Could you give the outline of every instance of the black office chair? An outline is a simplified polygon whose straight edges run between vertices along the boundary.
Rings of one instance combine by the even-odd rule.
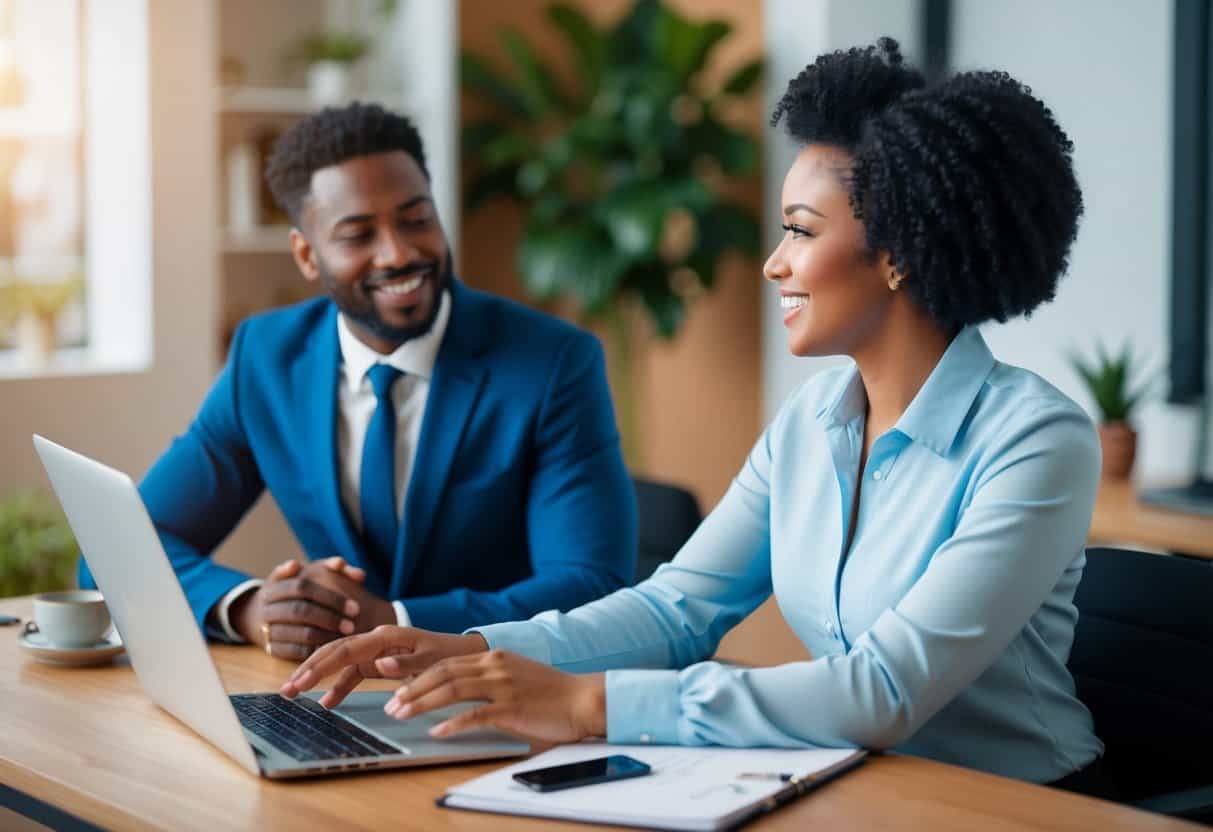
[[[1087,565],[1075,598],[1079,616],[1069,667],[1075,677],[1078,695],[1093,713],[1096,733],[1106,745],[1103,768],[1125,802],[1141,808],[1208,823],[1213,822],[1213,564],[1181,558],[1108,548],[1092,548],[1087,551]]]
[[[638,508],[638,544],[636,582],[642,581],[651,575],[659,565],[672,559],[702,521],[702,514],[694,496],[683,488],[633,476]]]

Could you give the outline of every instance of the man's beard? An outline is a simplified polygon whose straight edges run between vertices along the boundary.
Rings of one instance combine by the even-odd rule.
[[[452,256],[448,246],[445,257],[436,264],[432,261],[414,262],[399,269],[377,273],[354,285],[341,285],[334,278],[321,257],[317,253],[317,269],[330,297],[347,320],[375,336],[399,345],[430,332],[441,308],[442,296],[453,280]],[[425,320],[407,327],[396,326],[382,318],[366,286],[407,276],[424,271],[435,266],[432,309]]]

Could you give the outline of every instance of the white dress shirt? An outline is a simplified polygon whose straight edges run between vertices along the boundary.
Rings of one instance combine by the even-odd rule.
[[[340,493],[348,516],[357,530],[361,531],[359,484],[363,447],[367,430],[378,402],[366,374],[375,363],[384,363],[405,373],[392,387],[391,394],[396,413],[395,502],[398,521],[402,517],[404,499],[411,475],[434,366],[450,315],[450,292],[442,292],[437,316],[429,333],[405,342],[391,354],[382,355],[361,342],[350,329],[344,315],[338,315],[338,339],[341,357],[337,428]],[[251,579],[236,586],[221,599],[215,609],[216,617],[224,635],[235,641],[244,641],[231,625],[229,611],[231,604],[244,593],[263,584],[261,579]],[[410,619],[403,603],[397,600],[393,604],[399,626],[409,626]]]

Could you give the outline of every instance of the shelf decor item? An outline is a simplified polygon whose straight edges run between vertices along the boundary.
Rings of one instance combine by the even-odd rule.
[[[1131,424],[1131,417],[1146,393],[1148,385],[1142,384],[1130,391],[1130,377],[1134,369],[1131,345],[1127,342],[1117,357],[1109,356],[1102,344],[1096,344],[1096,363],[1089,363],[1077,354],[1071,355],[1070,362],[1087,386],[1100,412],[1099,434],[1103,459],[1103,475],[1108,478],[1123,479],[1130,475],[1135,459],[1138,434]]]
[[[304,37],[294,48],[290,54],[293,59],[306,65],[307,86],[310,102],[317,108],[344,103],[350,95],[353,87],[350,76],[352,66],[366,55],[371,45],[370,39],[357,33],[332,30],[321,30]]]
[[[61,314],[71,303],[80,299],[83,293],[84,281],[79,275],[45,282],[19,278],[0,281],[0,326],[12,327],[15,342],[25,366],[34,369],[47,367],[58,347],[58,325]]]
[[[56,501],[37,490],[16,490],[0,499],[0,598],[70,588],[72,584],[79,550],[70,528]]]
[[[721,84],[708,84],[702,71],[716,49],[733,31],[729,22],[684,20],[659,0],[638,0],[617,23],[602,28],[571,5],[557,2],[546,9],[547,18],[562,37],[579,80],[574,89],[558,81],[562,73],[546,64],[522,35],[505,27],[498,34],[513,71],[505,73],[477,54],[461,54],[462,86],[486,104],[487,116],[469,121],[462,130],[463,156],[470,163],[464,203],[470,213],[498,195],[517,201],[526,211],[526,223],[516,255],[517,269],[527,294],[539,301],[570,300],[585,322],[603,321],[611,325],[612,383],[627,461],[637,466],[636,404],[631,379],[633,309],[644,310],[658,337],[674,338],[684,320],[687,302],[713,287],[719,262],[730,248],[750,257],[759,253],[759,229],[753,210],[728,195],[757,176],[758,147],[753,137],[729,124],[728,113],[753,90],[762,73],[760,60],[750,60]]]

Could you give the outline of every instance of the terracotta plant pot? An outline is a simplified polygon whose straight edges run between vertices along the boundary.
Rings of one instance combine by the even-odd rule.
[[[1099,428],[1099,433],[1102,455],[1102,470],[1104,478],[1117,479],[1124,479],[1129,476],[1135,459],[1137,440],[1137,433],[1126,422],[1120,421],[1102,424]]]

